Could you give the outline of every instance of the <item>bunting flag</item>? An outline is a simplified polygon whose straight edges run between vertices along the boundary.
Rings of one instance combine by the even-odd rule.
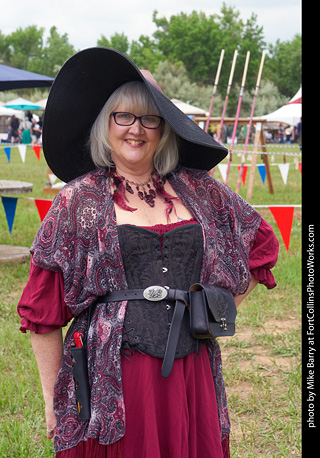
[[[293,219],[294,210],[294,206],[268,206],[276,222],[287,250],[289,250],[290,239]]]
[[[40,153],[41,145],[39,144],[36,144],[32,145],[32,147],[39,161],[40,161]]]
[[[287,184],[287,180],[289,169],[290,163],[286,163],[284,164],[278,164],[278,165],[282,178],[285,185]]]
[[[223,180],[225,182],[227,174],[227,164],[218,164],[218,167]]]
[[[242,176],[241,179],[242,177],[242,182],[245,187],[245,184],[246,178],[248,167],[248,165],[244,165],[243,168]],[[240,171],[241,166],[239,165],[237,165],[238,170]]]
[[[7,221],[10,233],[12,232],[12,229],[16,210],[17,200],[19,198],[7,197],[1,196],[3,206],[5,211]]]
[[[266,168],[264,164],[259,164],[257,165],[260,176],[263,184],[265,184],[266,172]]]
[[[23,144],[19,144],[21,145],[18,145],[19,152],[21,157],[22,162],[25,163],[26,151],[27,145]]]
[[[52,204],[52,200],[44,199],[35,199],[35,203],[40,217],[41,222],[42,222],[50,208]]]
[[[4,150],[7,157],[9,163],[10,163],[11,153],[11,147],[4,147]]]

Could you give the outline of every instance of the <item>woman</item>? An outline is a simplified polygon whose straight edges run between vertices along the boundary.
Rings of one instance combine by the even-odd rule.
[[[221,356],[217,340],[199,341],[190,335],[187,311],[183,317],[173,365],[168,363],[167,352],[175,321],[175,300],[165,299],[154,302],[143,298],[126,300],[129,291],[146,290],[154,284],[161,291],[188,290],[193,283],[213,284],[230,290],[238,305],[259,281],[270,288],[276,286],[270,268],[276,263],[278,244],[271,228],[252,207],[226,186],[207,174],[228,152],[202,130],[167,99],[148,71],[141,71],[123,54],[107,48],[92,48],[80,52],[67,61],[56,78],[48,99],[43,130],[43,147],[49,167],[66,185],[56,197],[33,243],[30,276],[18,305],[22,323],[21,331],[30,330],[32,344],[38,365],[44,394],[48,438],[54,438],[56,456],[60,458],[80,457],[165,458],[229,457],[229,438],[230,426],[221,366]],[[86,421],[79,419],[72,368],[72,351],[78,331],[87,344],[91,413]],[[61,328],[73,318],[63,346]]]

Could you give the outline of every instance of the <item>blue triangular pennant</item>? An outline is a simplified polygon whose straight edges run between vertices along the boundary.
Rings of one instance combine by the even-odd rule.
[[[4,150],[6,154],[8,161],[10,164],[11,151],[11,147],[4,147]]]
[[[15,214],[17,202],[18,198],[8,197],[1,196],[4,208],[10,233],[12,232],[12,230]]]
[[[264,164],[260,164],[258,165],[257,165],[261,179],[262,179],[263,184],[265,183],[266,173],[266,169]]]

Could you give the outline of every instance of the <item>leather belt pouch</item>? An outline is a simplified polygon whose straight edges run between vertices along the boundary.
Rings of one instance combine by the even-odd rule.
[[[75,382],[75,394],[77,403],[79,419],[83,421],[90,419],[90,390],[88,377],[87,356],[87,350],[86,346],[79,348],[71,348],[71,353],[74,360],[72,368],[73,377]]]
[[[190,288],[189,292],[190,318],[190,331],[193,337],[200,339],[208,339],[225,336],[231,336],[235,334],[235,321],[237,313],[236,307],[232,293],[226,289],[211,285],[194,284]]]

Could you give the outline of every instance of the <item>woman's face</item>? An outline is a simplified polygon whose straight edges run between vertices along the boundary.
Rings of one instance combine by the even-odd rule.
[[[156,129],[152,129],[144,128],[138,119],[130,126],[121,126],[115,123],[114,117],[111,114],[109,122],[109,142],[112,148],[112,159],[115,165],[122,170],[130,169],[143,170],[152,169],[153,165],[153,156],[161,137],[161,126]],[[120,103],[114,111],[117,112],[129,112],[139,116],[147,114],[156,114],[154,113],[143,113],[137,110],[128,109],[124,103]]]

